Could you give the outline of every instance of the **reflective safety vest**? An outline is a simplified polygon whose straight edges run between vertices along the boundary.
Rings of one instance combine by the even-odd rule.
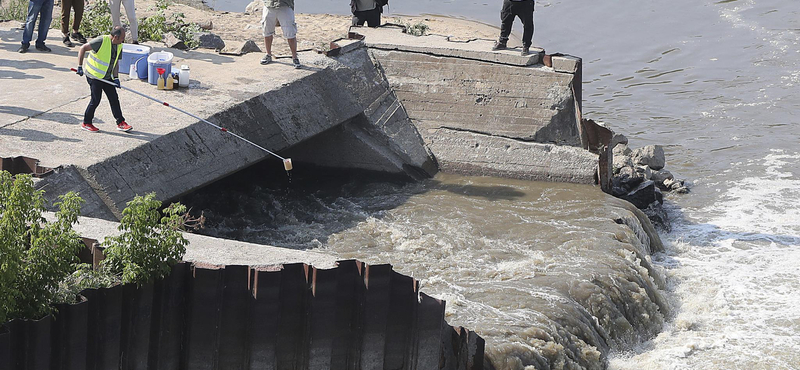
[[[92,50],[84,62],[84,69],[86,73],[97,79],[103,79],[106,75],[107,72],[113,70],[114,65],[118,62],[121,52],[121,45],[114,45],[111,40],[111,36],[105,34],[100,49],[96,53]],[[116,48],[116,54],[113,63],[111,60],[111,55],[112,47]]]

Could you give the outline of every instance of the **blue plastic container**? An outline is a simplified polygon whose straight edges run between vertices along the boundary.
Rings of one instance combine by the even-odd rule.
[[[153,85],[156,85],[159,75],[156,68],[165,68],[164,76],[166,80],[167,75],[171,73],[171,66],[173,58],[173,54],[169,52],[154,52],[148,56],[147,60],[148,68],[148,82]]]
[[[130,69],[129,70],[131,64],[135,64],[137,73],[139,79],[143,79],[147,78],[148,74],[147,58],[150,53],[150,47],[142,45],[130,44],[123,44],[119,62],[119,68],[120,74],[128,74]]]

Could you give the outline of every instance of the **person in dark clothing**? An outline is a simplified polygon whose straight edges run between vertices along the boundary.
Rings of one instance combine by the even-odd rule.
[[[369,27],[376,27],[380,26],[381,20],[382,6],[380,6],[376,0],[351,0],[351,11],[353,15],[352,22],[352,26],[363,26],[366,22]]]
[[[515,17],[519,17],[523,24],[524,28],[522,40],[523,44],[521,55],[525,56],[530,54],[530,47],[532,43],[532,39],[534,32],[534,23],[533,19],[534,7],[534,0],[504,0],[501,12],[501,31],[499,39],[494,46],[492,50],[499,50],[506,49],[509,37]]]

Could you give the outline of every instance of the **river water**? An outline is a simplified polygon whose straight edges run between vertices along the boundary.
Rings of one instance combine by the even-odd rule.
[[[358,258],[369,263],[392,263],[399,271],[421,279],[425,293],[447,300],[447,322],[475,329],[487,340],[487,352],[496,368],[577,366],[587,368],[638,369],[800,369],[800,190],[800,7],[794,0],[680,0],[668,2],[566,0],[537,2],[534,46],[583,57],[584,116],[606,123],[629,138],[633,147],[662,143],[667,156],[667,169],[692,183],[691,194],[665,196],[674,229],[660,235],[666,250],[645,258],[646,247],[624,226],[613,221],[632,215],[623,205],[593,187],[443,175],[415,184],[358,173],[312,169],[297,172],[290,185],[284,176],[259,167],[184,199],[207,213],[209,234],[294,248],[326,250],[343,258]],[[391,14],[435,13],[496,23],[499,1],[391,1]],[[297,11],[347,14],[345,1],[297,1]]]

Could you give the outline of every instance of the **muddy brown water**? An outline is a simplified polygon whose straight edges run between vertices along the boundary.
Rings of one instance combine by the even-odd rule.
[[[319,178],[309,177],[304,191],[295,177],[292,189],[245,178],[226,187],[226,196],[217,201],[194,198],[220,220],[207,233],[294,248],[324,249],[345,258],[359,258],[371,263],[388,262],[423,281],[424,291],[448,301],[448,322],[476,329],[487,339],[487,352],[497,368],[554,368],[571,363],[585,368],[642,369],[800,369],[800,176],[800,93],[800,6],[789,0],[678,1],[657,3],[628,0],[611,2],[575,1],[537,1],[535,46],[583,57],[583,91],[585,116],[607,123],[630,138],[632,146],[664,144],[670,171],[692,183],[692,194],[666,196],[674,231],[660,235],[667,251],[653,255],[653,270],[662,272],[667,282],[663,290],[638,278],[647,275],[635,264],[637,247],[624,227],[611,221],[627,212],[616,201],[589,187],[443,175],[422,183],[400,183],[392,180],[334,173]],[[499,2],[409,0],[391,3],[390,14],[436,13],[496,23]],[[347,3],[315,0],[314,11],[347,14]],[[603,311],[616,301],[631,309],[625,321]],[[593,324],[606,322],[608,330],[592,330]],[[606,359],[602,342],[613,344]],[[298,12],[309,3],[297,0]],[[583,333],[582,344],[573,334]]]

